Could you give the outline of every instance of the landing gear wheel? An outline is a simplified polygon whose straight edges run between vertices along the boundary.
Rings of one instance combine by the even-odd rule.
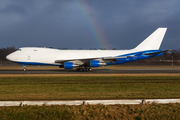
[[[25,64],[22,64],[23,68],[22,67],[23,71],[26,71],[26,67]]]
[[[23,68],[23,71],[26,71],[26,68]]]
[[[90,68],[84,67],[86,68],[76,68],[76,71],[85,72],[92,71],[92,69]]]

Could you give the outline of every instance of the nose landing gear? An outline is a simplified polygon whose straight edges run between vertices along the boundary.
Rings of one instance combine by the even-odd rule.
[[[24,67],[22,68],[24,72],[25,70],[26,72],[26,66],[23,64],[22,66]]]

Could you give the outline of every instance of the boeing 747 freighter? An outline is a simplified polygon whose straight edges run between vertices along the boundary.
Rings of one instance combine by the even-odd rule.
[[[67,69],[71,69],[76,68],[77,71],[91,71],[93,67],[98,67],[102,66],[111,65],[121,64],[129,62],[134,61],[145,59],[162,55],[164,53],[162,52],[167,52],[168,50],[163,51],[159,49],[165,34],[167,28],[159,28],[154,32],[136,47],[134,49],[126,50],[63,50],[47,48],[31,47],[24,47],[10,54],[6,57],[7,59],[16,63],[22,64],[24,66],[23,70],[25,71],[26,70],[25,65],[53,65],[58,66],[61,68]]]

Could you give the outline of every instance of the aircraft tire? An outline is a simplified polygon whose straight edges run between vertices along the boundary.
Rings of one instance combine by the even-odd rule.
[[[92,69],[90,68],[76,68],[76,71],[85,72],[92,71]]]

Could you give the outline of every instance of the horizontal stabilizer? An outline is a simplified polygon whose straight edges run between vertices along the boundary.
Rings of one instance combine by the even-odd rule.
[[[170,51],[173,51],[171,50],[166,50],[157,52],[149,53],[145,53],[142,55],[152,55],[162,53]]]

